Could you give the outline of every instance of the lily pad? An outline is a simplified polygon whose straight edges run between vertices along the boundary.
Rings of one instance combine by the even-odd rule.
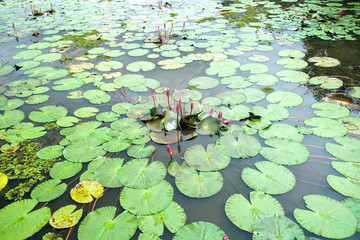
[[[318,77],[314,77],[310,78],[309,83],[311,84],[320,85],[320,88],[327,89],[336,89],[340,88],[343,84],[343,81],[339,79],[334,77],[322,76],[316,76]]]
[[[57,179],[53,179],[46,181],[38,185],[32,190],[31,194],[31,198],[35,199],[40,202],[45,202],[53,200],[57,198],[63,194],[66,190],[67,186],[65,183],[61,183],[61,180]]]
[[[82,118],[87,118],[95,116],[98,111],[99,113],[99,109],[98,109],[94,107],[82,107],[84,108],[80,108],[74,111],[74,115],[77,117]]]
[[[104,150],[103,149],[101,145],[104,141],[102,139],[91,137],[93,138],[82,139],[75,141],[66,147],[63,152],[64,157],[69,161],[74,162],[88,162],[96,158],[97,157],[105,155],[106,151]]]
[[[276,91],[271,93],[266,96],[266,100],[270,102],[271,103],[277,103],[277,101],[279,105],[285,107],[294,107],[302,104],[303,100],[303,98],[298,94],[293,92],[283,91]]]
[[[188,84],[192,86],[196,86],[196,88],[201,89],[211,89],[219,85],[219,81],[217,79],[210,77],[196,77],[198,78],[194,78],[189,81]]]
[[[85,92],[84,92],[83,96],[84,98],[89,100],[92,104],[100,104],[109,102],[111,100],[111,96],[105,92],[101,90],[95,89],[91,89],[93,90],[89,90]]]
[[[339,136],[344,136],[348,131],[347,127],[343,124],[335,120],[329,118],[319,117],[312,117],[314,118],[309,118],[304,121],[305,124],[310,126],[314,126],[316,128],[312,128],[313,134],[317,135],[318,136],[331,138]]]
[[[106,206],[89,213],[81,223],[79,227],[78,234],[78,240],[110,240],[115,239],[122,240],[126,240],[130,239],[134,235],[137,228],[137,222],[135,216],[126,211],[122,212],[122,213],[115,217],[117,211],[116,207]]]
[[[83,213],[83,209],[80,209],[74,212],[77,206],[75,205],[68,205],[66,206],[61,208],[54,212],[49,221],[50,225],[55,228],[58,229],[70,228],[76,225],[80,219]]]
[[[216,133],[220,127],[220,125],[219,121],[215,118],[210,116],[205,118],[198,124],[197,132],[202,135],[212,135]]]
[[[242,71],[250,71],[251,74],[257,74],[266,73],[269,69],[265,64],[259,63],[247,63],[242,65],[238,68]]]
[[[271,216],[267,216],[261,219],[255,224],[254,229],[253,240],[272,239],[287,239],[306,240],[305,236],[301,228],[295,223],[290,219],[284,216],[273,215]]]
[[[29,119],[36,122],[52,122],[57,120],[67,115],[68,111],[65,107],[52,105],[50,106],[45,106],[38,109],[41,111],[32,111],[29,115]]]
[[[67,161],[62,161],[55,164],[54,164],[50,171],[50,175],[52,178],[59,179],[66,179],[74,176],[81,171],[82,167],[82,164],[80,163],[75,163]]]
[[[315,110],[314,112],[317,116],[321,117],[334,118],[341,118],[346,117],[350,115],[350,110],[345,107],[339,105],[339,104],[327,102],[318,102],[313,104],[312,103],[311,107],[317,109],[321,109],[319,110]]]
[[[223,180],[222,175],[218,172],[198,172],[192,167],[187,167],[178,171],[175,177],[175,183],[180,192],[187,196],[197,198],[204,198],[209,197],[214,195],[220,191],[223,185]]]
[[[201,239],[212,240],[223,239],[223,237],[227,235],[217,226],[213,224],[208,222],[198,221],[199,222],[194,222],[190,224],[186,225],[177,232],[174,237],[173,240],[192,240],[196,239],[200,240]]]
[[[21,133],[21,137],[25,139],[33,139],[38,138],[45,135],[47,132],[44,130],[47,128],[43,127],[35,127],[27,129],[22,132]]]
[[[51,212],[50,208],[46,207],[41,208],[30,213],[31,209],[32,211],[38,203],[38,201],[31,199],[27,199],[19,201],[10,204],[0,210],[0,239],[25,239],[31,236],[37,232],[46,225],[51,216]]]
[[[334,58],[328,57],[312,57],[307,60],[310,62],[315,62],[315,66],[324,67],[334,67],[340,65],[340,61]]]
[[[138,62],[133,62],[127,65],[126,68],[129,71],[135,72],[139,72],[140,70],[145,71],[150,71],[152,70],[157,66],[153,63],[148,61],[136,61]]]
[[[186,215],[183,208],[177,203],[172,201],[167,208],[159,213],[153,215],[143,216],[138,216],[137,220],[138,220],[139,229],[145,233],[152,233],[157,236],[163,235],[164,225],[171,233],[175,233],[186,224]]]
[[[307,161],[310,155],[310,153],[306,147],[298,142],[288,139],[274,138],[265,140],[265,144],[266,144],[275,148],[261,147],[260,154],[265,158],[271,161],[279,164],[290,165],[296,165],[301,164]]]
[[[360,180],[360,165],[356,163],[348,162],[336,161],[332,161],[331,164],[335,170],[347,177],[350,178],[358,180]]]
[[[323,237],[337,239],[343,239],[352,236],[356,231],[358,223],[355,215],[345,206],[339,202],[335,200],[325,196],[319,195],[308,195],[303,197],[306,205],[310,210],[296,209],[294,211],[294,216],[298,223],[307,230]]]
[[[350,178],[346,178],[333,175],[329,174],[327,177],[327,181],[332,188],[336,191],[342,194],[342,195],[355,198],[360,199],[360,180],[358,180]]]
[[[282,71],[278,71],[276,74],[282,81],[289,82],[299,83],[303,84],[309,81],[309,75],[303,72],[292,70],[284,70]]]
[[[248,158],[257,155],[261,148],[261,146],[257,139],[253,137],[248,135],[247,135],[242,134],[238,135],[237,140],[235,137],[231,135],[226,135],[219,138],[216,142],[216,146],[219,151],[225,155],[234,158]]]
[[[288,118],[290,115],[289,111],[284,107],[277,104],[270,104],[266,106],[266,108],[263,107],[258,105],[254,106],[251,111],[252,111],[253,114],[258,115],[271,121],[280,121]]]
[[[41,159],[47,160],[52,159],[54,159],[59,157],[62,155],[62,151],[64,147],[60,145],[51,145],[53,146],[48,146],[44,148],[43,148],[37,152],[37,156]]]
[[[25,118],[25,113],[20,110],[7,110],[2,114],[0,114],[0,129],[6,128],[10,127],[19,123]]]
[[[3,188],[4,189],[8,182],[8,178],[6,174],[0,172],[0,192]]]
[[[156,148],[152,145],[146,146],[145,148],[145,144],[142,144],[138,145],[131,145],[127,150],[127,154],[132,157],[137,158],[144,158],[149,156],[154,152]]]
[[[261,192],[256,191],[252,191],[250,194],[250,203],[246,198],[240,194],[235,194],[229,197],[226,202],[225,207],[225,212],[230,221],[234,224],[241,229],[249,232],[253,232],[253,229],[256,222],[266,216],[271,215],[279,215],[284,216],[284,211],[280,203],[276,199],[269,195]]]
[[[103,186],[99,183],[95,181],[89,180],[84,180],[80,182],[79,182],[75,187],[71,189],[70,194],[71,198],[76,202],[81,203],[89,203],[93,201],[93,197],[98,198],[102,196],[103,190]]]
[[[269,128],[265,129],[259,131],[259,136],[265,139],[276,138],[282,138],[291,139],[291,140],[300,142],[304,139],[304,135],[298,132],[300,131],[295,127],[288,124],[280,123],[273,123]]]
[[[159,183],[149,188],[141,189],[135,189],[124,187],[122,192],[120,196],[120,203],[123,208],[134,214],[139,215],[147,215],[159,213],[167,207],[168,207],[172,200],[173,196],[173,189],[169,183],[163,180]]]
[[[149,159],[133,159],[125,164],[119,171],[119,179],[121,183],[127,187],[134,188],[148,188],[153,186],[161,182],[165,178],[166,174],[166,169],[163,163],[158,161],[154,161],[148,165]]]
[[[263,192],[270,194],[282,194],[290,191],[294,188],[296,181],[294,176],[291,171],[284,167],[275,163],[266,161],[260,161],[253,164],[260,170],[255,170],[251,168],[247,167],[242,170],[241,176],[244,182],[250,187],[255,190]]]

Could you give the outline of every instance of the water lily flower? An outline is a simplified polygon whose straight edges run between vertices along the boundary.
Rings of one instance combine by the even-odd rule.
[[[223,237],[223,240],[228,240],[227,236],[225,234]]]
[[[154,88],[153,90],[152,88],[151,93],[153,100],[154,106],[156,109],[155,97]]]
[[[172,150],[170,146],[171,145],[166,145],[166,149],[169,155],[172,157],[172,153],[173,155]]]
[[[344,14],[344,10],[343,9],[337,13],[339,14],[337,15],[342,16]]]
[[[164,118],[164,113],[161,113],[159,114],[161,118]]]
[[[8,36],[11,36],[10,32],[9,34],[8,32]]]
[[[303,16],[302,21],[306,20],[305,16],[304,18]]]
[[[232,119],[228,119],[224,121],[224,124],[227,124],[232,122]]]

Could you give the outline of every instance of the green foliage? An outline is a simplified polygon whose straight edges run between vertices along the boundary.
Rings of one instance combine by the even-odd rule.
[[[214,17],[205,17],[207,18],[203,18],[196,22],[198,23],[202,23],[208,21],[213,21],[217,19]]]
[[[169,16],[174,17],[178,15],[178,14],[173,12],[169,14],[171,15]]]
[[[260,7],[249,7],[246,12],[231,12],[227,14],[225,14],[225,17],[230,21],[228,22],[236,24],[232,27],[235,28],[239,28],[244,27],[251,22],[257,22],[258,20],[256,17],[257,15],[262,14],[267,14],[269,11],[269,9]]]
[[[21,183],[17,186],[8,191],[4,196],[9,200],[21,200],[25,193],[30,191],[30,190],[37,182],[45,179],[45,174],[49,172],[51,168],[59,159],[42,160],[37,157],[37,153],[40,148],[37,142],[24,141],[20,143],[20,150],[13,153],[0,153],[0,172],[4,173],[8,176],[9,180],[26,180],[26,182]]]
[[[86,40],[86,36],[87,37],[91,35],[97,35],[98,33],[99,32],[95,29],[88,32],[84,33],[80,35],[70,36],[66,35],[58,41],[72,41],[76,43],[78,43],[72,48],[85,47],[89,48],[91,47],[95,47],[99,45],[102,41],[100,35],[97,39],[93,40]]]

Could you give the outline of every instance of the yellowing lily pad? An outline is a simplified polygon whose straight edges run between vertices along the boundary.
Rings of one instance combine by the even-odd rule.
[[[103,190],[103,186],[99,183],[95,181],[89,180],[85,180],[80,182],[72,189],[71,190],[70,194],[72,199],[77,202],[80,203],[88,203],[92,201],[93,201],[93,197],[98,198],[102,196]]]
[[[0,173],[0,191],[7,185],[8,179],[7,175],[3,173]]]
[[[56,229],[60,229],[69,228],[77,224],[81,217],[83,212],[82,208],[78,210],[73,213],[77,206],[75,205],[68,205],[66,206],[61,208],[56,211],[51,217],[49,221],[50,225]]]

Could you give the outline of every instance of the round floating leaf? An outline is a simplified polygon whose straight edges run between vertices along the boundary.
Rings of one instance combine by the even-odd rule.
[[[248,167],[243,170],[241,176],[243,180],[247,185],[255,190],[263,192],[270,194],[282,194],[288,192],[294,188],[296,181],[294,176],[291,171],[284,167],[275,163],[266,161],[260,161],[255,163],[255,167],[259,169],[259,171]]]
[[[311,84],[320,85],[321,88],[326,89],[335,89],[339,88],[343,85],[343,81],[339,79],[334,77],[322,76],[318,76],[310,79],[309,82]]]
[[[300,142],[304,139],[304,135],[300,134],[298,129],[295,127],[287,124],[281,123],[273,123],[269,128],[261,130],[259,132],[260,137],[261,137],[265,139],[276,138],[282,138],[291,139],[291,140]]]
[[[6,186],[8,182],[8,178],[6,174],[0,172],[0,191]]]
[[[272,75],[268,74],[253,74],[255,75],[251,75],[246,79],[249,81],[253,83],[255,83],[256,82],[258,86],[271,86],[276,84],[279,80],[278,78]]]
[[[87,122],[86,122],[79,124],[72,128],[70,128],[68,132],[64,134],[68,140],[72,141],[73,142],[78,140],[82,140],[91,136],[95,133],[96,129],[103,123],[96,121],[89,121]]]
[[[61,208],[56,211],[51,217],[49,221],[50,225],[55,228],[58,229],[70,228],[76,225],[82,216],[83,212],[83,209],[80,209],[74,212],[77,206],[75,205],[68,205],[66,206]]]
[[[65,116],[67,117],[63,117],[57,120],[56,123],[58,125],[61,127],[70,127],[74,125],[74,124],[79,122],[79,119],[75,117],[71,116]]]
[[[213,62],[210,63],[210,67],[205,70],[206,74],[211,75],[216,75],[216,74],[220,77],[227,77],[232,76],[236,74],[236,67],[237,69],[240,65],[240,63],[234,60],[230,59],[225,59],[225,60]]]
[[[35,199],[40,202],[45,202],[53,200],[57,198],[63,194],[66,190],[67,186],[65,183],[61,183],[61,180],[57,179],[52,179],[47,181],[46,181],[36,186],[31,193],[31,198]]]
[[[185,151],[184,156],[185,160],[188,165],[193,167],[197,170],[204,171],[214,171],[222,169],[228,166],[230,162],[230,157],[223,154],[217,149],[215,144],[208,144],[206,151],[202,145],[197,144],[190,147]]]
[[[53,82],[54,86],[52,88],[53,90],[60,91],[64,91],[76,89],[84,85],[85,83],[82,79],[74,78],[65,78],[67,79],[63,79]]]
[[[39,64],[40,66],[40,62],[31,60],[29,61],[24,61],[16,64],[15,67],[17,67],[21,69],[22,70],[27,70],[38,66]],[[0,70],[1,72],[1,68]]]
[[[84,98],[89,100],[92,104],[100,104],[109,102],[111,100],[111,96],[105,92],[101,90],[95,89],[91,90],[89,90],[85,92],[84,92],[83,96]]]
[[[265,108],[261,106],[257,105],[252,108],[252,113],[256,115],[258,115],[271,121],[280,121],[288,118],[290,114],[288,110],[284,107],[281,106],[277,104],[270,104]]]
[[[168,207],[172,200],[173,196],[173,189],[169,183],[165,181],[161,181],[160,183],[149,188],[143,189],[134,189],[126,187],[125,186],[120,196],[120,203],[123,208],[134,214],[139,215],[148,215],[158,213]]]
[[[71,189],[70,195],[73,200],[79,203],[89,203],[93,201],[93,197],[98,198],[102,196],[103,190],[103,186],[99,183],[95,181],[89,180],[84,180],[80,182],[75,186],[75,187]]]
[[[196,86],[196,88],[201,89],[210,89],[214,88],[219,85],[219,81],[217,79],[210,77],[199,77],[191,79],[188,83],[191,86]]]
[[[261,148],[261,146],[257,139],[249,135],[239,134],[237,141],[234,136],[230,135],[226,135],[219,138],[216,142],[216,146],[219,151],[225,155],[234,158],[248,158],[257,155]]]
[[[97,157],[105,155],[106,151],[100,146],[104,141],[103,140],[98,138],[93,137],[91,138],[81,139],[73,142],[64,149],[63,154],[65,158],[66,159],[72,162],[88,162],[96,158]]]
[[[112,111],[117,113],[120,114],[126,114],[133,106],[133,104],[129,103],[118,103],[114,105],[111,108]]]
[[[123,185],[119,179],[120,173],[124,159],[120,158],[110,158],[97,167],[95,171],[95,180],[97,181],[105,187],[111,188],[115,188],[122,187]]]
[[[10,127],[19,123],[25,118],[25,113],[20,110],[5,110],[3,114],[0,114],[0,129]]]
[[[43,62],[47,62],[45,63],[57,61],[61,59],[62,58],[62,54],[58,53],[51,53],[47,54],[43,54],[38,56],[34,58],[34,61]]]
[[[78,234],[78,240],[111,240],[115,239],[120,240],[126,240],[130,239],[134,235],[137,228],[137,222],[135,216],[126,211],[122,212],[122,213],[115,217],[117,211],[116,207],[106,206],[89,213],[81,223],[79,227]]]
[[[62,161],[55,164],[54,164],[50,171],[50,175],[52,178],[59,179],[66,179],[74,176],[79,172],[80,172],[82,168],[82,164],[80,163],[75,163],[67,161]],[[57,146],[59,145],[54,145]]]
[[[239,89],[235,91],[242,93],[246,98],[246,102],[251,103],[260,101],[266,97],[264,96],[266,96],[264,92],[258,89],[254,88],[247,88],[243,89]]]
[[[136,61],[138,62],[133,62],[127,65],[126,68],[129,71],[135,72],[139,72],[140,70],[145,71],[150,71],[152,70],[157,66],[153,63],[148,61]]]
[[[67,115],[68,111],[65,107],[52,105],[50,106],[45,106],[38,109],[41,111],[32,111],[29,115],[29,119],[36,122],[44,122],[42,123],[48,122],[52,122],[57,120]]]
[[[51,44],[48,42],[37,42],[39,43],[34,43],[28,46],[27,45],[27,49],[45,49],[49,47],[50,47]]]
[[[64,147],[60,145],[51,145],[53,146],[48,146],[44,148],[43,148],[37,152],[37,157],[39,157],[41,159],[48,160],[57,158],[61,156],[63,152],[64,151],[62,151]]]
[[[342,195],[355,198],[360,199],[360,181],[355,179],[349,178],[345,178],[333,175],[331,175],[331,174],[327,176],[327,181],[332,188],[336,191],[342,194]]]
[[[317,135],[318,136],[331,138],[339,136],[344,136],[348,131],[347,127],[343,124],[335,120],[327,118],[321,117],[315,117],[307,119],[304,122],[305,124],[310,126],[314,126],[316,128],[312,128],[313,134]]]
[[[136,240],[161,240],[156,234],[145,232],[147,233],[140,233],[138,239]]]
[[[125,140],[121,138],[114,138],[103,144],[103,149],[109,152],[119,152],[124,150],[130,147],[131,143],[131,140]]]
[[[30,213],[29,212],[34,209],[39,202],[33,199],[24,199],[26,200],[17,201],[8,205],[0,210],[0,239],[25,239],[31,236],[40,230],[44,226],[46,225],[51,215],[51,211],[50,208],[46,207],[41,208]]]
[[[244,79],[243,77],[239,76],[232,76],[230,77],[222,78],[220,82],[222,84],[228,84],[227,87],[232,89],[236,88],[237,89],[246,88],[252,85],[252,83]]]
[[[344,200],[341,203],[347,207],[354,213],[357,218],[359,224],[358,225],[357,230],[359,233],[360,229],[360,199],[348,198]]]
[[[312,103],[311,107],[317,109],[321,109],[319,110],[315,110],[314,112],[317,116],[321,117],[332,118],[341,118],[346,117],[350,115],[350,110],[345,107],[339,105],[339,104],[327,102],[318,102],[313,104]]]
[[[308,59],[309,62],[315,62],[315,66],[324,67],[334,67],[340,65],[340,61],[334,58],[328,57],[313,57]]]
[[[279,164],[290,165],[296,165],[301,164],[307,161],[310,155],[310,153],[306,147],[298,142],[289,139],[273,138],[265,141],[265,144],[275,148],[261,147],[260,154],[266,159]]]
[[[285,67],[283,68],[294,69],[300,69],[304,68],[309,65],[308,64],[307,62],[301,59],[289,58],[283,58],[285,59],[280,59],[275,62],[279,65],[283,65]]]
[[[176,233],[173,239],[174,240],[180,240],[209,239],[209,240],[222,239],[226,234],[217,226],[211,223],[207,222],[197,221],[199,222],[194,222],[183,227]]]
[[[45,135],[48,132],[44,131],[47,128],[43,127],[34,127],[32,128],[27,129],[22,132],[21,133],[21,137],[25,139],[33,139],[38,138]]]
[[[119,171],[119,179],[121,183],[127,187],[134,188],[148,188],[153,186],[157,184],[163,180],[166,175],[166,168],[163,163],[158,161],[154,161],[148,165],[149,159],[133,159],[125,164]]]
[[[121,115],[114,112],[110,111],[111,112],[104,112],[100,113],[96,116],[96,120],[98,121],[105,122],[112,122],[116,120],[120,117],[120,116]]]
[[[350,178],[357,179],[355,180],[360,180],[360,165],[356,163],[348,162],[336,161],[332,161],[331,164],[335,170],[347,177]]]
[[[303,100],[303,98],[298,94],[293,92],[283,91],[276,91],[271,93],[266,96],[266,100],[270,102],[271,103],[277,103],[277,101],[279,105],[285,107],[294,107],[299,105],[302,104]]]
[[[259,55],[255,54],[256,55],[253,55],[247,58],[250,60],[254,62],[266,62],[270,60],[270,58],[267,58],[269,57],[263,55]]]
[[[278,55],[281,57],[300,58],[303,58],[305,55],[305,53],[301,51],[293,49],[285,49],[280,51],[279,50]]]
[[[182,89],[177,91],[173,94],[174,99],[178,101],[181,99],[183,103],[184,101],[185,103],[190,101],[190,98],[193,101],[197,101],[201,99],[202,98],[202,94],[199,91],[195,90],[186,89]]]
[[[175,179],[175,183],[180,192],[187,196],[197,198],[204,198],[209,197],[214,195],[220,191],[223,185],[223,180],[222,175],[218,172],[198,172],[192,167],[187,167],[180,170],[176,175]]]
[[[253,240],[274,239],[288,239],[305,240],[305,236],[301,228],[295,223],[290,219],[284,216],[273,215],[271,216],[267,216],[261,219],[255,224],[254,229]]]
[[[202,135],[212,135],[216,133],[220,127],[220,123],[219,123],[218,119],[215,118],[210,116],[202,120],[198,125],[197,132]]]
[[[284,71],[279,71],[275,74],[280,78],[280,80],[287,82],[291,82],[304,84],[304,83],[308,82],[309,78],[309,76],[305,73],[293,70],[282,70]]]
[[[130,156],[136,158],[143,158],[147,157],[152,154],[155,150],[156,148],[152,145],[146,146],[145,148],[145,144],[140,144],[142,145],[132,145],[128,148],[127,153]]]
[[[18,60],[20,59],[27,60],[32,59],[36,57],[42,53],[40,50],[27,50],[20,52],[16,54],[12,57],[14,60]]]
[[[222,103],[225,105],[235,105],[240,104],[246,101],[246,96],[243,94],[239,92],[229,91],[225,91],[227,92],[221,92],[215,96],[221,99],[222,99]]]
[[[317,195],[308,195],[303,197],[307,207],[311,210],[295,209],[294,212],[294,216],[298,223],[307,230],[320,236],[328,238],[341,239],[349,237],[353,235],[356,231],[358,223],[355,215],[345,206],[339,202],[335,200],[325,196]]]
[[[121,62],[115,61],[103,61],[99,63],[94,67],[98,70],[103,72],[110,71],[113,69],[120,69],[124,66],[123,65]]]
[[[4,66],[0,65],[0,76],[3,76],[9,74],[15,70],[14,66]]]
[[[77,117],[82,118],[86,118],[95,116],[98,111],[99,113],[99,109],[98,109],[94,107],[82,107],[84,108],[80,108],[74,111],[74,115]]]
[[[230,108],[226,107],[222,107],[218,108],[218,111],[222,111],[223,117],[225,119],[230,119],[238,121],[246,118],[249,117],[249,112],[251,112],[251,109],[243,105],[238,105],[238,104],[236,105],[231,105]]]
[[[250,203],[246,198],[240,194],[235,194],[229,197],[226,202],[225,207],[225,212],[230,221],[234,224],[241,229],[249,232],[253,232],[253,229],[256,222],[266,216],[271,215],[279,215],[283,216],[285,214],[283,209],[280,203],[276,199],[271,196],[261,192],[255,191],[250,193]]]
[[[50,98],[50,96],[46,95],[31,95],[33,96],[29,96],[27,100],[25,102],[28,104],[38,104],[48,101]]]
[[[259,63],[249,63],[241,65],[239,69],[242,71],[250,71],[251,74],[257,74],[266,73],[269,69],[265,64]]]
[[[164,224],[170,232],[175,233],[186,224],[186,215],[183,208],[177,203],[172,201],[167,208],[159,213],[153,215],[145,216],[138,216],[138,222],[139,228],[142,232],[153,233],[157,236],[162,235],[164,230]]]

